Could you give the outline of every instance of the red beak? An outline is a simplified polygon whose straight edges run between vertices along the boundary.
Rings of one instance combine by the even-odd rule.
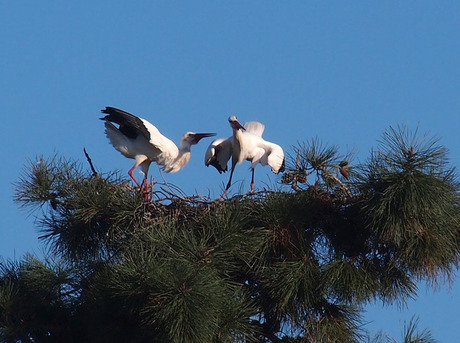
[[[236,120],[231,122],[231,127],[234,129],[238,129],[247,130]]]

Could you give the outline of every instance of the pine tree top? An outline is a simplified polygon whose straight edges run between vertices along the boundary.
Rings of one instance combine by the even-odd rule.
[[[386,303],[403,304],[407,298],[416,296],[418,280],[425,280],[434,284],[450,278],[458,264],[460,215],[459,208],[459,183],[454,169],[448,165],[447,150],[435,140],[417,138],[401,128],[391,128],[384,135],[379,147],[363,165],[354,165],[351,154],[340,156],[337,147],[324,146],[316,139],[295,147],[279,189],[235,196],[223,201],[187,195],[171,185],[154,185],[154,191],[149,202],[118,173],[99,175],[92,164],[89,172],[79,163],[56,157],[31,162],[17,184],[15,200],[21,205],[38,211],[41,237],[58,263],[42,263],[30,256],[17,266],[3,264],[0,280],[1,335],[6,340],[32,336],[42,342],[47,333],[57,341],[63,337],[79,337],[80,341],[143,342],[352,342],[363,339],[361,307],[378,299]],[[66,329],[55,324],[57,314],[66,321]],[[77,329],[87,327],[86,335]],[[27,325],[18,324],[22,319]]]

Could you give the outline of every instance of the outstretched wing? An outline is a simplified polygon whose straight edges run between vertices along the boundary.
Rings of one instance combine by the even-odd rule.
[[[279,145],[265,140],[262,138],[250,133],[243,132],[244,144],[244,148],[240,157],[240,161],[246,160],[250,160],[254,169],[259,163],[264,166],[269,165],[275,174],[284,171],[284,162],[285,158],[283,150]]]
[[[233,136],[228,138],[220,138],[213,141],[209,146],[205,154],[205,165],[207,166],[211,165],[215,167],[219,172],[219,173],[226,172],[228,169],[227,165],[228,161],[232,155],[233,147],[232,140],[233,142]]]
[[[178,156],[179,151],[176,145],[169,139],[161,134],[155,126],[146,120],[114,107],[107,107],[100,112],[108,114],[100,119],[106,121],[106,133],[114,147],[128,157],[133,157],[137,155],[146,155],[150,160],[155,161],[160,165],[165,166]],[[117,129],[112,122],[119,125]]]
[[[260,137],[262,137],[262,135],[264,131],[265,126],[261,123],[256,121],[249,121],[251,122],[247,122],[242,126],[247,130],[245,131]]]
[[[268,163],[272,169],[272,171],[276,174],[285,170],[285,158],[283,150],[280,146],[274,143],[271,143],[271,149],[270,153],[267,158]]]
[[[100,119],[115,123],[119,125],[119,131],[128,137],[134,139],[141,135],[145,137],[149,142],[151,138],[150,133],[144,125],[144,121],[140,118],[120,109],[112,107],[107,107],[100,111],[108,115]]]

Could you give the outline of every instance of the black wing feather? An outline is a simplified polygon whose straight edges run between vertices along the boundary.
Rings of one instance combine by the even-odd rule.
[[[108,115],[100,119],[109,121],[115,123],[119,125],[119,131],[129,138],[135,139],[139,135],[143,135],[150,142],[150,134],[140,118],[120,109],[112,107],[107,107],[100,111]]]
[[[228,168],[226,164],[224,168],[222,168],[217,159],[217,157],[219,153],[222,148],[223,147],[219,144],[220,145],[215,146],[215,153],[209,161],[207,165],[211,165],[217,169],[220,174],[223,172],[225,172],[229,169]]]

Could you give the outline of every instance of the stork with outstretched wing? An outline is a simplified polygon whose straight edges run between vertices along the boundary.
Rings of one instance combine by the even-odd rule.
[[[105,121],[106,135],[115,149],[122,153],[126,157],[136,160],[133,166],[128,172],[128,174],[144,193],[145,200],[149,200],[149,193],[147,177],[148,170],[151,163],[155,162],[162,167],[165,172],[172,173],[176,172],[183,168],[188,162],[191,156],[191,146],[198,143],[202,138],[207,137],[214,136],[214,133],[201,133],[187,132],[182,136],[179,147],[172,141],[160,133],[160,131],[152,124],[146,120],[119,109],[112,107],[107,107],[100,111],[108,115],[100,119]],[[133,171],[139,166],[144,176],[142,186],[133,175]]]

